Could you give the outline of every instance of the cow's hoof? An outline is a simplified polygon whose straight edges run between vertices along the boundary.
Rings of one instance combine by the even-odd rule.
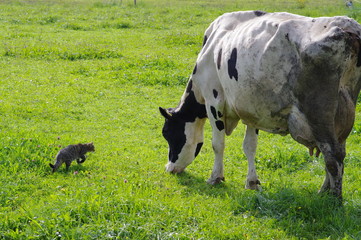
[[[318,192],[318,194],[329,194],[330,196],[334,196],[335,198],[341,200],[342,202],[342,192],[340,191],[336,191],[329,188],[321,188]]]
[[[261,184],[259,180],[258,179],[254,181],[247,181],[245,188],[247,189],[254,190],[261,190],[261,186],[260,186]]]
[[[342,206],[343,202],[343,199],[342,194],[338,194],[328,189],[329,190],[327,190],[322,189],[318,191],[318,194],[322,195],[326,195],[331,196],[330,200],[334,203],[335,203],[336,206]],[[333,202],[332,200],[333,198]]]
[[[223,177],[218,177],[214,179],[212,178],[208,179],[207,182],[209,184],[214,185],[219,184],[224,181],[225,181],[225,178]]]

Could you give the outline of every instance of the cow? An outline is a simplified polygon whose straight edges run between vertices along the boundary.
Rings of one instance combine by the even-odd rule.
[[[255,167],[255,156],[259,130],[282,135],[290,134],[294,140],[308,148],[311,156],[316,149],[316,155],[323,154],[325,163],[326,176],[319,192],[328,192],[342,201],[342,179],[344,171],[345,142],[353,127],[355,116],[355,106],[361,86],[361,42],[360,38],[361,26],[354,20],[344,16],[311,18],[283,12],[268,13],[261,11],[241,11],[222,14],[207,29],[204,36],[203,46],[199,54],[194,68],[178,106],[174,108],[158,108],[165,119],[162,133],[169,146],[169,159],[165,169],[172,173],[180,173],[193,161],[200,151],[203,143],[203,129],[207,117],[212,127],[212,145],[215,156],[213,170],[207,183],[216,184],[224,181],[223,157],[225,145],[225,135],[230,135],[240,120],[246,125],[243,147],[248,163],[248,172],[246,182],[246,189],[258,189],[260,184]]]

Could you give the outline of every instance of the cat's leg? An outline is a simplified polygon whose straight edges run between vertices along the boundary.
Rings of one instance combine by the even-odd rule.
[[[68,171],[71,164],[71,161],[64,162],[66,163],[66,171]]]
[[[81,155],[80,158],[82,159],[77,159],[77,163],[79,164],[83,163],[86,159],[85,155]]]

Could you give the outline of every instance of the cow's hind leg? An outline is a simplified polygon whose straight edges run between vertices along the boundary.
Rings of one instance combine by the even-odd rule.
[[[323,184],[319,192],[329,192],[337,197],[342,201],[342,181],[344,169],[344,165],[343,161],[345,156],[345,144],[333,144],[335,145],[327,144],[320,144],[320,149],[324,155],[326,168],[326,176]]]
[[[247,126],[245,137],[243,143],[243,149],[248,161],[248,172],[245,189],[259,189],[260,182],[256,173],[255,164],[255,157],[258,139],[258,130]]]

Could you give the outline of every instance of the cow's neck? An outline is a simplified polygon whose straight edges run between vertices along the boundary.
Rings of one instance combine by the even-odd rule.
[[[187,122],[194,122],[197,118],[200,119],[207,117],[206,111],[205,104],[201,102],[203,98],[200,94],[200,92],[197,88],[193,83],[192,80],[189,80],[187,87],[176,110],[177,115]]]

